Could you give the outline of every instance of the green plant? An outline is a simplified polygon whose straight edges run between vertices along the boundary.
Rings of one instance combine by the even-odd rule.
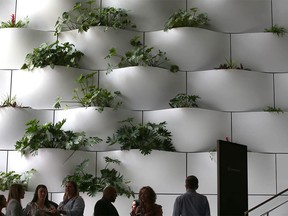
[[[121,163],[119,160],[112,159],[106,156],[105,159],[106,165],[104,169],[100,170],[101,175],[100,177],[96,177],[89,173],[85,173],[85,169],[89,163],[89,159],[84,160],[83,162],[74,169],[74,173],[65,177],[62,183],[63,185],[69,180],[75,181],[79,187],[79,191],[84,192],[93,197],[99,192],[103,191],[106,186],[110,185],[114,186],[117,191],[118,195],[125,195],[129,198],[135,196],[134,193],[128,185],[131,182],[127,180],[116,170],[114,169],[108,169],[109,163],[114,163],[118,165]]]
[[[24,108],[29,108],[25,106],[25,107],[21,105],[18,105],[16,101],[16,96],[10,97],[10,95],[8,95],[4,97],[2,103],[1,101],[0,107],[8,107],[21,108],[19,107]]]
[[[162,122],[158,124],[153,123],[149,122],[145,124],[139,124],[137,125],[133,124],[133,118],[129,118],[123,121],[120,121],[120,123],[128,123],[128,125],[125,124],[119,128],[115,134],[107,139],[106,143],[109,143],[110,146],[117,143],[121,145],[121,150],[139,149],[141,153],[145,155],[150,154],[152,150],[176,151],[172,143],[172,137],[171,133],[166,128],[166,122]]]
[[[279,114],[282,113],[284,113],[284,111],[280,108],[275,107],[267,106],[268,107],[263,110],[266,112],[275,112]]]
[[[206,13],[200,13],[198,14],[199,11],[198,8],[192,8],[188,11],[180,9],[172,15],[169,18],[164,27],[164,31],[166,31],[173,28],[182,27],[200,27],[207,26],[209,21],[208,16]]]
[[[33,155],[37,154],[38,148],[58,148],[68,150],[78,150],[82,147],[89,146],[96,144],[102,141],[99,137],[87,137],[84,132],[74,132],[70,130],[66,131],[61,129],[67,119],[60,121],[55,124],[50,123],[46,123],[42,125],[40,125],[38,120],[34,119],[25,124],[27,127],[24,135],[21,139],[16,142],[15,149],[23,154],[29,153]]]
[[[137,27],[133,24],[131,22],[126,11],[126,10],[119,8],[117,9],[113,7],[99,8],[94,7],[95,0],[90,0],[85,2],[77,2],[74,6],[72,10],[63,13],[62,16],[57,19],[55,26],[55,34],[59,34],[62,30],[71,30],[78,29],[79,32],[87,31],[91,26],[102,26],[111,27],[114,29],[124,29],[128,27],[136,28]]]
[[[0,190],[3,191],[8,190],[11,185],[16,183],[21,184],[26,188],[27,188],[29,180],[30,180],[35,173],[37,171],[34,169],[29,170],[31,171],[27,171],[21,174],[18,174],[14,172],[16,171],[4,172],[0,172]]]
[[[34,48],[32,53],[29,53],[26,55],[25,62],[22,66],[21,69],[27,69],[30,71],[34,69],[35,68],[42,68],[49,65],[52,69],[56,66],[54,65],[59,65],[69,67],[73,67],[78,68],[79,66],[79,62],[81,58],[84,54],[81,52],[74,49],[74,45],[67,42],[61,44],[60,45],[58,40],[52,44],[42,43],[38,48]]]
[[[198,107],[197,102],[198,98],[199,99],[201,98],[197,95],[188,95],[184,93],[179,93],[172,99],[170,101],[169,105],[173,108],[193,107]]]
[[[124,56],[118,54],[116,48],[112,48],[109,50],[109,54],[104,59],[109,58],[116,57],[120,58],[120,60],[117,66],[118,67],[120,68],[132,66],[146,66],[159,67],[166,62],[170,61],[169,60],[166,56],[166,52],[163,52],[159,49],[157,54],[153,54],[152,52],[154,48],[152,47],[148,47],[140,42],[140,36],[136,36],[130,40],[130,44],[133,46],[132,50],[126,52]],[[172,65],[171,64],[170,69],[171,72],[175,72],[179,71],[179,67],[176,65]],[[108,72],[111,72],[113,68],[117,67],[110,64],[109,64],[108,68]]]
[[[270,32],[274,34],[277,34],[277,36],[282,37],[287,33],[287,30],[283,27],[281,27],[275,24],[275,26],[274,24],[271,28],[267,28],[266,27],[265,32]]]
[[[96,110],[100,112],[102,112],[103,111],[105,107],[111,107],[115,110],[116,110],[121,106],[122,102],[116,100],[121,94],[118,90],[113,93],[110,92],[106,89],[100,88],[95,85],[94,82],[94,75],[97,73],[95,72],[85,75],[82,74],[78,77],[77,82],[80,86],[79,88],[74,89],[74,94],[72,99],[75,100],[83,106],[86,107],[97,106]],[[61,99],[62,98],[58,97],[54,106],[56,108],[60,108],[61,106]]]
[[[15,14],[12,14],[11,16],[11,20],[9,20],[6,22],[1,22],[1,24],[0,28],[23,28],[27,27],[27,26],[29,22],[29,20],[27,16],[24,20],[20,20],[16,22],[16,19]]]
[[[246,70],[250,71],[250,69],[248,68],[244,68],[244,67],[241,63],[238,67],[237,63],[233,62],[230,58],[230,60],[226,59],[226,63],[222,64],[220,64],[218,68],[214,68],[217,69],[235,69],[242,70]]]

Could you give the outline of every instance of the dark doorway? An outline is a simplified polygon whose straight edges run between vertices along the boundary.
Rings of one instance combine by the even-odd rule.
[[[227,141],[218,140],[217,145],[217,167],[218,189],[218,216],[243,216],[244,212],[248,210],[248,191],[247,168],[247,146]]]

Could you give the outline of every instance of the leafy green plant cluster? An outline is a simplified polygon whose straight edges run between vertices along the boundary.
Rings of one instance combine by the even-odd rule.
[[[236,64],[233,60],[229,59],[230,60],[226,59],[226,63],[221,64],[216,68],[214,69],[235,69],[242,70],[246,70],[250,71],[250,69],[249,68],[245,68],[243,65],[243,64],[240,63],[239,67],[237,64],[237,62]]]
[[[27,171],[21,174],[18,174],[14,172],[16,171],[4,172],[0,172],[0,190],[3,191],[8,190],[11,185],[14,184],[22,184],[26,189],[29,181],[35,173],[37,171],[34,169],[29,170],[31,171]]]
[[[27,69],[30,71],[34,69],[35,68],[42,68],[48,66],[50,66],[52,69],[57,65],[69,67],[73,67],[78,68],[79,66],[79,62],[81,58],[84,54],[80,51],[78,51],[74,49],[74,45],[67,42],[61,44],[60,45],[58,40],[52,44],[42,43],[38,48],[34,48],[32,53],[29,53],[26,55],[25,62],[22,66],[21,69]]]
[[[83,107],[87,107],[96,106],[96,110],[100,112],[102,112],[103,111],[105,107],[111,107],[115,110],[116,110],[120,107],[122,103],[121,101],[117,101],[117,97],[118,97],[122,94],[118,91],[114,91],[116,92],[112,93],[106,89],[101,88],[97,87],[94,83],[94,77],[97,72],[95,72],[85,75],[81,74],[78,78],[77,80],[76,80],[80,87],[74,89],[74,94],[72,99],[76,101],[82,105]],[[54,106],[56,108],[60,108],[61,106],[61,98],[58,97],[56,102]]]
[[[166,31],[173,28],[182,27],[203,27],[208,25],[209,19],[207,14],[205,13],[199,13],[198,14],[199,10],[198,8],[192,8],[188,11],[180,9],[169,17],[168,21],[166,22],[164,27],[164,31]]]
[[[113,159],[106,157],[105,158],[106,165],[104,169],[100,170],[101,176],[96,177],[91,174],[85,172],[85,169],[89,163],[89,159],[84,160],[83,162],[74,169],[74,173],[65,177],[63,181],[63,185],[69,180],[76,182],[79,187],[79,191],[87,193],[89,196],[93,197],[99,192],[103,191],[106,186],[110,185],[114,186],[117,191],[118,195],[125,195],[129,198],[135,196],[134,193],[129,186],[130,181],[126,180],[117,170],[113,169],[109,169],[108,167],[110,163],[114,163],[120,165],[121,161]]]
[[[61,31],[78,29],[79,32],[87,31],[91,26],[102,26],[111,27],[115,29],[123,29],[129,27],[134,28],[136,27],[131,21],[126,10],[119,8],[117,9],[113,7],[99,8],[95,8],[95,0],[89,0],[85,2],[77,2],[74,6],[72,10],[63,13],[61,17],[58,18],[55,25],[55,34],[59,34]]]
[[[277,34],[277,36],[282,37],[287,33],[287,30],[283,27],[281,27],[275,24],[275,26],[274,24],[271,28],[267,28],[266,27],[265,32],[270,32],[274,34]]]
[[[27,16],[25,19],[17,21],[16,20],[15,14],[12,14],[11,16],[11,20],[9,20],[5,22],[1,22],[1,24],[0,28],[23,28],[27,27],[27,26],[29,22],[29,20]]]
[[[197,95],[188,95],[184,93],[178,93],[174,98],[170,100],[170,104],[169,102],[170,107],[175,108],[182,108],[186,107],[190,108],[194,107],[198,107],[197,102],[198,98],[199,99],[201,98]]]
[[[17,104],[16,100],[16,96],[10,97],[10,95],[7,95],[7,96],[3,98],[3,100],[0,105],[0,107],[8,107],[21,108],[19,107],[23,108],[27,108],[27,107]]]
[[[266,112],[274,112],[280,114],[280,113],[284,113],[284,111],[280,108],[268,106],[263,110]]]
[[[149,122],[145,124],[136,124],[138,125],[133,124],[133,118],[129,118],[123,121],[119,122],[123,124],[112,137],[108,137],[106,142],[110,145],[117,144],[121,144],[121,150],[139,149],[140,153],[144,155],[150,154],[152,150],[175,151],[175,149],[172,143],[172,137],[171,133],[166,128],[166,122],[162,122],[158,124]]]
[[[110,64],[109,63],[108,72],[111,72],[113,68],[118,67],[120,68],[134,66],[146,66],[159,67],[163,64],[169,61],[169,60],[166,56],[166,52],[160,51],[159,49],[157,55],[152,52],[154,48],[152,47],[146,47],[148,46],[142,44],[139,36],[136,36],[130,40],[130,44],[132,45],[132,50],[128,51],[123,55],[118,54],[116,48],[112,48],[109,50],[109,54],[104,58],[108,59],[106,58],[118,57],[120,60],[116,67],[112,65]],[[172,65],[171,64],[170,69],[171,72],[175,72],[179,71],[179,67],[176,65]]]
[[[102,140],[97,137],[87,137],[84,132],[74,132],[70,130],[66,131],[61,129],[67,119],[60,121],[53,125],[51,122],[40,125],[38,120],[34,119],[25,124],[27,127],[24,135],[21,139],[17,141],[15,145],[15,149],[23,154],[29,153],[33,155],[37,154],[38,148],[58,148],[68,150],[78,150],[82,147],[89,146],[100,143]]]

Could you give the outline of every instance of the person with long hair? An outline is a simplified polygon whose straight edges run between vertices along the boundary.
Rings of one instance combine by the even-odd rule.
[[[162,206],[157,204],[156,203],[156,194],[154,190],[149,186],[145,186],[141,188],[139,192],[139,199],[140,203],[136,210],[135,214],[131,215],[134,216],[162,216],[163,214]]]
[[[42,184],[39,184],[36,188],[32,201],[28,203],[24,211],[25,216],[37,216],[35,215],[48,216],[57,215],[55,206],[51,204],[51,203],[48,199],[48,191],[46,186]]]
[[[58,213],[63,214],[61,215],[76,216],[83,216],[84,213],[85,203],[83,199],[79,194],[77,183],[73,181],[67,181],[65,185],[65,192],[63,197],[63,201],[59,204],[58,209]]]
[[[25,194],[25,190],[22,184],[12,184],[9,189],[8,198],[8,202],[6,210],[6,216],[22,216],[23,214],[23,209],[21,203],[21,199],[23,199]]]
[[[7,204],[6,197],[5,196],[1,194],[0,197],[0,216],[5,216],[3,212],[2,211],[3,208],[6,208]]]

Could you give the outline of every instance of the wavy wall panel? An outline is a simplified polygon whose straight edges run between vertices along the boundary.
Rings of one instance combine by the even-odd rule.
[[[35,68],[33,71],[19,70],[14,71],[13,74],[12,95],[17,95],[17,101],[22,104],[38,109],[52,108],[58,96],[62,97],[63,101],[72,102],[75,104],[68,103],[68,105],[80,106],[78,105],[75,100],[73,101],[72,98],[74,94],[73,91],[76,88],[80,88],[80,85],[76,81],[81,74],[85,75],[90,73],[91,71],[80,69],[73,68],[69,68],[62,66],[57,66],[53,70],[48,66],[44,68]],[[95,85],[98,82],[96,74],[94,81]],[[64,102],[60,105],[64,108],[66,103]]]
[[[17,15],[19,19],[24,19],[22,18],[28,17],[30,21],[28,27],[28,28],[33,29],[47,31],[54,31],[56,22],[59,16],[60,18],[63,12],[67,12],[72,9],[76,2],[87,2],[83,0],[64,0],[60,1],[54,0],[44,0],[40,1],[34,0],[17,0]],[[99,8],[99,0],[96,0],[96,4]]]
[[[123,103],[123,108],[134,110],[149,110],[158,109],[169,108],[169,101],[173,98],[179,93],[185,92],[185,73],[173,73],[168,70],[156,67],[150,67],[136,66],[134,67],[122,68],[113,70],[113,72],[105,76],[105,72],[100,72],[100,87],[108,89],[113,92],[116,91],[120,91],[121,95],[121,99]],[[161,78],[161,82],[157,81]]]
[[[53,33],[34,30],[23,28],[6,28],[4,29],[0,29],[0,38],[1,36],[0,45],[1,48],[0,53],[0,69],[20,69],[25,62],[25,58],[28,53],[32,52],[34,48],[39,47],[43,42],[50,43],[56,41],[56,37],[53,36]]]
[[[108,55],[111,48],[115,48],[119,54],[123,55],[127,51],[131,49],[130,41],[133,37],[137,36],[141,37],[141,33],[131,31],[123,30],[115,30],[111,29],[105,30],[105,27],[92,27],[86,32],[80,33],[76,30],[64,32],[59,34],[59,40],[61,43],[68,42],[74,44],[76,49],[84,53],[84,55],[81,60],[80,63],[81,68],[94,70],[98,69],[105,70],[108,68],[108,63],[114,65],[118,64],[119,59],[114,59],[110,60],[104,58]]]
[[[256,33],[236,34],[232,34],[231,39],[232,59],[239,64],[242,63],[245,67],[249,68],[254,71],[271,72],[287,72],[288,63],[287,62],[288,53],[287,49],[288,43],[288,37],[280,37],[275,34],[266,32],[264,33]]]
[[[187,92],[191,95],[197,95],[201,97],[199,100],[199,107],[215,110],[228,111],[249,111],[262,110],[268,106],[273,106],[273,78],[271,74],[268,74],[250,71],[240,70],[210,70],[206,71],[189,72],[187,77],[188,87]]]
[[[288,175],[287,174],[287,168],[288,156],[285,154],[280,154],[276,156],[276,160],[278,168],[277,173],[277,192],[280,192],[284,190],[288,187],[287,181],[284,180],[287,179]]]
[[[288,79],[288,75],[287,73],[283,73],[281,74],[276,74],[274,75],[275,85],[275,106],[282,109],[283,110],[288,110],[288,94],[287,96],[288,89],[287,85]]]
[[[174,108],[170,109],[158,110],[144,112],[144,122],[149,122],[147,121],[158,123],[166,121],[167,125],[166,127],[172,134],[172,140],[177,151],[184,152],[189,152],[210,151],[216,148],[218,138],[219,139],[223,139],[226,137],[230,137],[230,115],[226,113],[209,110],[192,108]]]
[[[89,136],[97,136],[104,141],[92,147],[89,147],[90,150],[98,151],[111,150],[119,150],[120,146],[117,144],[110,146],[106,143],[108,136],[112,136],[117,130],[122,125],[118,122],[124,120],[130,117],[134,118],[135,123],[141,123],[141,113],[129,110],[118,109],[117,111],[114,111],[110,108],[105,108],[102,114],[95,110],[97,107],[90,107],[88,108],[79,108],[75,109],[63,110],[56,111],[55,116],[55,120],[56,122],[66,119],[66,123],[63,125],[63,129],[66,130],[79,131],[77,132],[84,131]]]
[[[271,0],[241,0],[243,1],[234,0],[187,0],[187,5],[188,9],[195,7],[199,9],[199,13],[207,13],[209,19],[210,19],[208,28],[215,31],[230,33],[257,32],[263,32],[265,28],[271,27]]]
[[[9,70],[0,70],[0,78],[1,82],[0,87],[1,105],[2,103],[10,94],[11,78],[11,71]]]
[[[285,28],[288,29],[288,18],[287,14],[288,2],[285,0],[274,0],[272,1],[273,5],[273,18],[274,24],[278,24],[277,25]]]
[[[34,186],[36,187],[39,183],[45,184],[49,189],[50,192],[55,192],[64,191],[62,184],[63,179],[68,175],[72,174],[75,167],[81,163],[86,159],[89,159],[89,163],[84,171],[90,174],[95,175],[96,158],[96,153],[92,152],[87,152],[67,150],[57,149],[39,149],[37,156],[26,155],[28,156],[21,156],[21,153],[14,151],[10,151],[8,156],[8,172],[13,170],[17,173],[22,173],[33,168],[37,171],[30,180],[28,186],[28,190],[35,189],[29,188],[29,187]],[[17,161],[19,163],[14,163],[13,161]],[[46,162],[49,161],[49,164]],[[21,164],[21,166],[18,165]]]
[[[147,32],[145,38],[145,44],[149,47],[154,47],[155,52],[156,51],[160,50],[167,53],[167,56],[170,60],[171,64],[175,64],[179,66],[180,70],[189,71],[209,69],[213,69],[225,61],[225,58],[229,57],[229,37],[227,34],[219,33],[213,31],[197,28],[191,28],[188,27],[184,28],[178,28],[172,29],[166,32],[160,31]]]
[[[232,116],[233,122],[232,126],[233,142],[239,143],[247,145],[249,151],[261,152],[265,152],[269,153],[274,152],[274,153],[281,152],[287,152],[288,148],[286,144],[288,139],[287,135],[286,130],[288,123],[288,119],[287,113],[281,114],[274,113],[256,112],[250,112],[248,113],[233,113]]]
[[[16,141],[22,138],[25,132],[26,127],[25,124],[30,121],[34,119],[35,119],[39,120],[40,124],[43,124],[47,122],[52,122],[53,118],[52,111],[44,110],[35,110],[27,108],[28,109],[16,108],[1,108],[0,111],[0,149],[14,150],[15,149],[14,145],[16,144]]]
[[[171,15],[179,9],[186,9],[186,0],[179,0],[175,1],[167,0],[147,0],[144,2],[140,0],[120,0],[116,1],[110,0],[103,0],[103,7],[107,7],[124,8],[127,12],[131,18],[131,21],[137,25],[136,31],[151,31],[160,30],[164,29],[165,24]]]

